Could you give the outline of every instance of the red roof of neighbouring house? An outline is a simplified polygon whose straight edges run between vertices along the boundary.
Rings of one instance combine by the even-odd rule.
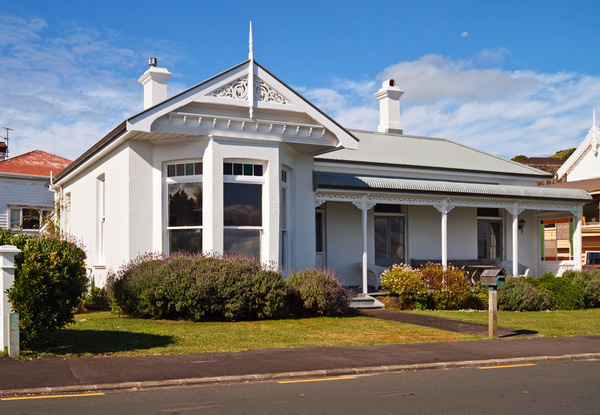
[[[35,150],[6,160],[0,161],[0,172],[7,173],[40,176],[50,177],[51,173],[55,176],[70,164],[71,160],[39,150]]]

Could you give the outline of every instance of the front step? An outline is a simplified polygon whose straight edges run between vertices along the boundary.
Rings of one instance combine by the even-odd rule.
[[[384,304],[373,297],[369,295],[361,293],[352,298],[348,307],[358,309],[381,309],[385,308]]]

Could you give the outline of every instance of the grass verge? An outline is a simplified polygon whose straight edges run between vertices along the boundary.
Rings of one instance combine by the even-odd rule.
[[[23,352],[29,355],[46,356],[50,355],[67,356],[174,354],[186,354],[216,352],[238,352],[248,350],[274,348],[292,348],[310,346],[354,346],[399,343],[442,342],[473,340],[481,337],[448,332],[424,327],[363,317],[321,318],[234,322],[209,322],[199,323],[180,321],[153,320],[119,317],[107,312],[91,312],[77,315],[75,323],[54,333],[48,347]]]
[[[552,337],[567,337],[577,335],[600,335],[600,309],[587,309],[585,310],[537,311],[526,312],[498,311],[498,326],[520,330],[528,330],[537,332],[542,335]],[[480,323],[488,325],[488,310],[484,311],[410,311],[419,314]]]

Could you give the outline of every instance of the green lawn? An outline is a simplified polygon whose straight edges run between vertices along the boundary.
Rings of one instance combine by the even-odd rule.
[[[197,323],[182,321],[153,320],[118,317],[108,312],[90,312],[76,316],[76,323],[54,333],[49,347],[23,352],[35,355],[105,355],[184,354],[214,352],[236,352],[255,349],[278,348],[291,348],[309,346],[353,346],[398,343],[439,342],[473,340],[481,337],[447,332],[429,328],[363,317],[292,319],[266,321]]]
[[[588,309],[584,310],[520,312],[506,311],[498,311],[498,326],[521,330],[529,330],[537,332],[542,335],[552,337],[566,337],[576,335],[596,335],[600,334],[600,309]],[[484,311],[415,311],[415,313],[480,323],[488,324],[488,310]]]

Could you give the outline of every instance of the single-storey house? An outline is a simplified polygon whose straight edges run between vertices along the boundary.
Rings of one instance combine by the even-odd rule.
[[[0,228],[22,231],[28,233],[38,233],[45,220],[54,210],[54,194],[48,187],[52,174],[56,174],[63,170],[71,161],[62,157],[39,150],[32,151],[9,159],[5,159],[7,145],[0,146]]]
[[[166,83],[171,73],[152,64],[139,80],[144,88],[144,110],[122,122],[56,177],[53,188],[64,209],[60,229],[80,239],[88,249],[88,260],[97,284],[103,284],[107,274],[143,252],[173,252],[179,250],[225,253],[242,252],[285,270],[317,265],[336,269],[345,284],[365,292],[378,286],[379,273],[393,263],[433,260],[443,263],[504,264],[509,272],[537,274],[581,267],[581,206],[591,198],[584,190],[541,188],[536,183],[549,177],[547,173],[444,139],[405,135],[400,117],[400,99],[403,92],[391,78],[374,94],[380,103],[379,131],[359,131],[345,128],[253,59],[252,50],[249,59],[168,99]]]

